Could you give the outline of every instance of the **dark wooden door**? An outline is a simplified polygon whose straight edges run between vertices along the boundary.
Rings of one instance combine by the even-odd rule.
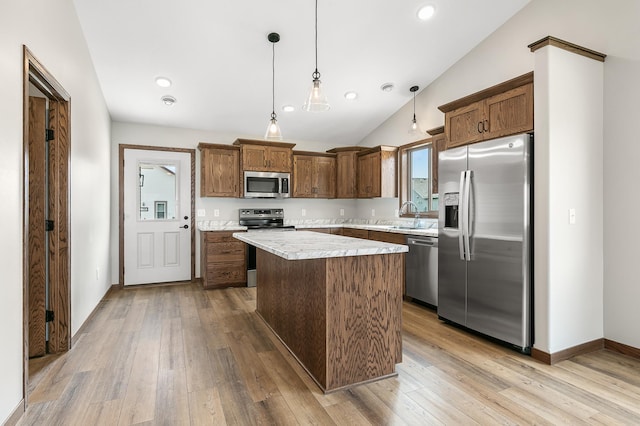
[[[45,298],[46,290],[46,257],[47,253],[45,224],[47,199],[46,192],[46,164],[47,160],[45,135],[46,129],[46,98],[30,97],[29,102],[29,230],[28,238],[29,242],[29,286],[28,290],[29,322],[29,357],[44,356],[46,351],[46,331],[45,312],[46,302]]]

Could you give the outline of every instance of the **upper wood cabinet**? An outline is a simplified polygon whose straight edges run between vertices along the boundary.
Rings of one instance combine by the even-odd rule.
[[[446,137],[444,131],[444,127],[442,126],[427,131],[428,134],[432,136],[431,144],[432,154],[431,152],[432,159],[431,163],[432,167],[432,194],[438,194],[438,158],[440,152],[446,149]]]
[[[326,152],[336,154],[336,198],[357,198],[357,170],[358,160],[357,153],[368,148],[363,147],[342,147],[329,150]]]
[[[533,130],[533,72],[524,75],[444,105],[438,108],[445,113],[445,122],[446,148],[459,146],[504,136],[531,131]]]
[[[290,143],[272,142],[244,139],[237,139],[232,145],[240,146],[241,166],[241,170],[278,172],[292,173],[292,148],[296,145]]]
[[[237,146],[213,144],[199,143],[198,148],[201,154],[200,197],[238,197],[240,189],[240,181],[239,162],[240,150]]]
[[[292,196],[302,198],[334,198],[336,191],[336,155],[328,153],[320,153],[297,151],[293,151],[293,187]]]
[[[362,151],[357,154],[357,188],[358,198],[391,197],[397,197],[397,147],[383,146],[377,146],[377,147]]]

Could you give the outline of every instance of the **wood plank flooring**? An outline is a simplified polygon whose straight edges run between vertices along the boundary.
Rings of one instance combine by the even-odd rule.
[[[397,366],[398,376],[325,396],[255,314],[255,288],[234,288],[202,291],[195,283],[186,285],[130,288],[109,292],[79,334],[73,349],[39,372],[39,380],[31,389],[28,408],[19,425],[246,425],[263,424],[302,425],[545,424],[640,424],[640,360],[604,350],[581,356],[550,366],[440,322],[432,310],[410,303],[403,303],[403,362]]]

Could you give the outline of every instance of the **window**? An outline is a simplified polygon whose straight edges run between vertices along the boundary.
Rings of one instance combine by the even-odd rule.
[[[414,204],[407,205],[398,213],[403,217],[412,217],[416,215],[416,210],[424,217],[430,216],[428,213],[437,210],[437,194],[432,194],[432,150],[431,139],[428,139],[403,146],[399,148],[400,164],[400,195],[399,199],[401,208],[408,201]]]
[[[155,201],[155,219],[165,219],[166,217],[167,203],[166,201]]]

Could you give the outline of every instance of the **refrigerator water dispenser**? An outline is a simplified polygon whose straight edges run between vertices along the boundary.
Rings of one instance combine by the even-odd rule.
[[[444,228],[451,228],[458,229],[458,222],[459,192],[453,193],[445,193],[444,196],[445,220]]]

